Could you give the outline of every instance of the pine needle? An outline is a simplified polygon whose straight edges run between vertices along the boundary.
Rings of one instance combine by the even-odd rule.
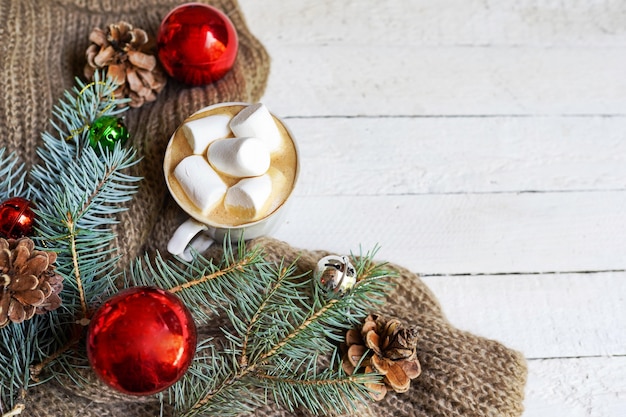
[[[322,289],[311,272],[298,276],[295,264],[273,263],[266,261],[261,250],[242,251],[240,246],[236,256],[229,244],[225,244],[225,256],[216,262],[197,255],[192,263],[168,262],[157,256],[154,267],[146,260],[133,269],[132,283],[140,285],[156,285],[173,290],[207,323],[223,323],[216,335],[201,341],[191,368],[183,378],[169,390],[169,401],[175,408],[178,416],[233,416],[252,411],[270,400],[289,410],[303,407],[315,413],[349,412],[369,399],[367,383],[380,382],[380,376],[372,374],[347,376],[340,366],[338,346],[346,331],[362,321],[382,299],[390,272],[372,261],[371,252],[354,260],[361,275],[358,284],[344,295],[329,294]]]
[[[360,323],[383,298],[390,272],[373,261],[375,251],[351,258],[358,274],[358,283],[343,295],[325,291],[312,271],[299,275],[296,264],[269,262],[261,248],[247,249],[244,242],[234,245],[226,238],[221,259],[208,259],[196,253],[190,263],[149,254],[133,263],[123,282],[125,286],[148,285],[166,289],[180,297],[207,334],[202,334],[191,367],[181,380],[158,398],[173,405],[177,416],[233,416],[250,412],[272,401],[288,410],[305,408],[313,413],[327,414],[349,412],[368,400],[367,384],[380,381],[380,376],[371,374],[347,376],[342,369],[338,346],[347,330]],[[0,330],[0,415],[21,409],[29,386],[62,377],[78,385],[86,383],[80,371],[88,366],[83,342],[86,322],[103,300],[118,290],[115,284],[121,276],[117,268],[119,256],[112,244],[115,236],[111,228],[137,189],[140,179],[125,172],[139,161],[134,150],[116,145],[112,151],[91,148],[88,143],[89,126],[102,115],[118,115],[125,109],[113,95],[116,85],[110,80],[103,80],[98,72],[93,83],[86,84],[78,80],[76,87],[66,93],[53,110],[52,133],[44,132],[38,154],[40,161],[28,174],[17,157],[0,148],[0,197],[27,196],[35,202],[37,220],[35,240],[39,249],[57,252],[57,272],[64,277],[61,308],[19,324],[10,324]]]
[[[116,146],[113,151],[95,150],[88,145],[89,126],[96,118],[106,115],[118,115],[126,109],[122,105],[126,100],[115,99],[113,92],[117,87],[112,80],[104,80],[98,72],[93,83],[86,84],[77,79],[77,84],[55,107],[53,113],[56,119],[51,122],[54,134],[44,131],[38,153],[41,162],[32,168],[28,175],[13,153],[5,157],[5,150],[0,150],[0,196],[5,197],[17,195],[29,197],[34,203],[37,217],[35,242],[40,249],[58,252],[56,272],[64,277],[64,288],[60,295],[63,301],[62,308],[20,324],[11,324],[0,330],[0,367],[3,371],[0,383],[0,413],[11,409],[19,402],[30,385],[54,376],[57,371],[79,382],[76,366],[84,362],[84,352],[77,351],[77,341],[83,332],[76,320],[88,317],[92,309],[108,294],[114,291],[114,282],[118,275],[116,271],[117,254],[110,246],[115,236],[110,227],[117,222],[115,215],[124,210],[122,203],[129,201],[136,190],[139,179],[125,174],[126,170],[137,163],[136,151]],[[45,375],[38,373],[53,359],[58,366]]]
[[[6,156],[6,149],[2,148],[0,151],[0,201],[3,201],[11,197],[19,196],[28,197],[23,191],[25,187],[26,170],[23,163],[22,165],[15,153],[10,153]]]

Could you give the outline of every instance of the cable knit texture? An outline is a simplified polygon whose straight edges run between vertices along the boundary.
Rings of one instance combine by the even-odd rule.
[[[74,86],[74,77],[82,73],[89,34],[93,28],[124,20],[155,35],[162,18],[182,0],[0,0],[0,72],[4,76],[0,88],[0,127],[3,133],[0,145],[16,152],[29,166],[36,162],[36,151],[42,131],[51,129],[49,122],[52,109],[64,91]],[[412,382],[410,392],[403,394],[391,393],[381,402],[359,410],[355,414],[360,416],[429,417],[504,417],[521,415],[527,366],[522,355],[498,343],[455,329],[445,318],[439,303],[417,275],[399,266],[390,265],[399,272],[395,289],[389,296],[382,313],[396,317],[419,329],[418,353],[424,373]],[[236,101],[255,102],[261,99],[269,72],[269,58],[264,48],[248,30],[238,5],[234,0],[205,0],[228,14],[237,28],[240,41],[238,58],[232,71],[216,84],[200,87],[188,87],[171,80],[155,102],[127,112],[125,121],[132,135],[132,144],[143,158],[132,174],[144,177],[140,190],[115,228],[118,236],[115,243],[123,256],[122,268],[137,255],[165,249],[168,237],[185,216],[168,196],[161,168],[164,151],[170,136],[185,118],[198,109],[217,102]],[[143,398],[123,396],[108,389],[98,382],[91,372],[86,371],[85,376],[91,383],[79,388],[69,381],[51,382],[29,389],[26,411],[21,416],[87,417],[116,416],[141,417],[160,415],[158,405],[153,397]],[[260,238],[248,244],[263,246],[268,257],[277,262],[284,258],[289,262],[296,260],[300,271],[310,271],[326,252],[295,249],[287,244],[268,238]],[[258,410],[254,415],[278,417],[307,416],[306,412],[287,413],[270,403]],[[210,255],[219,256],[219,247],[212,247]],[[170,417],[173,411],[166,409],[163,414]]]

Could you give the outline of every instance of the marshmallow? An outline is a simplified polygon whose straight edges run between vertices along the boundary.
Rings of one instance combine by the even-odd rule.
[[[287,178],[281,171],[274,167],[270,167],[266,174],[271,178],[273,191],[275,195],[272,199],[271,205],[267,208],[267,212],[270,213],[277,209],[287,198],[290,192],[290,187]]]
[[[268,169],[270,165],[270,153],[267,147],[261,140],[250,137],[245,138],[233,138],[217,140],[210,145],[207,152],[207,158],[210,164],[219,171],[227,175],[234,177],[243,177],[258,176],[264,174]]]
[[[188,198],[204,213],[213,208],[222,198],[226,192],[227,186],[220,177],[218,173],[207,163],[203,156],[197,155],[192,155],[185,158],[178,164],[174,170],[174,174]]]
[[[249,178],[245,178],[229,188],[224,199],[224,205],[229,212],[248,219],[252,219],[259,216],[271,193],[272,189],[272,182],[269,173],[261,176]]]
[[[266,106],[261,103],[256,103],[246,107],[233,117],[230,123],[230,128],[236,137],[255,137],[264,141],[267,145],[270,152],[274,152],[281,146],[282,138],[277,125]]]
[[[182,125],[182,130],[194,154],[199,155],[204,154],[209,144],[218,139],[225,138],[231,134],[229,123],[231,119],[229,115],[213,115],[197,119],[187,122]]]

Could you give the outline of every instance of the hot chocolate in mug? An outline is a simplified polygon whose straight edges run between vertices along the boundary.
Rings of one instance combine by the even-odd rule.
[[[282,222],[288,201],[296,184],[299,172],[299,155],[292,133],[282,120],[271,114],[263,104],[229,102],[212,105],[198,111],[185,120],[172,136],[166,149],[163,168],[168,189],[176,202],[190,217],[176,229],[168,244],[168,251],[187,260],[191,259],[190,246],[201,253],[214,242],[222,242],[228,235],[233,242],[251,239],[272,233]]]

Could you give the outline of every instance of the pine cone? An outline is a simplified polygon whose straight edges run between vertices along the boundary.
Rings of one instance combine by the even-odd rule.
[[[86,51],[87,64],[84,69],[84,74],[87,79],[92,80],[96,69],[106,69],[108,77],[114,79],[119,86],[115,92],[116,96],[130,97],[130,107],[139,107],[146,102],[156,101],[156,96],[164,87],[167,80],[164,73],[158,64],[155,54],[155,44],[145,31],[122,21],[116,24],[109,25],[106,31],[96,27],[91,33],[88,39],[92,42]]]
[[[0,238],[0,328],[5,326],[10,322],[19,323],[32,318],[35,313],[40,314],[57,309],[61,304],[61,300],[58,294],[63,288],[61,276],[55,273],[53,264],[57,256],[55,252],[46,252],[35,250],[33,241],[28,238],[22,238],[18,240]]]
[[[371,398],[378,401],[384,398],[389,388],[400,394],[409,390],[411,380],[419,376],[422,370],[416,354],[417,340],[417,329],[403,327],[400,321],[395,319],[386,320],[374,315],[369,315],[366,319],[361,331],[351,329],[346,334],[346,352],[343,359],[343,367],[347,374],[351,375],[358,370],[357,366],[363,367],[366,373],[376,372],[384,376],[383,384],[369,384]],[[367,355],[364,359],[363,355]]]

